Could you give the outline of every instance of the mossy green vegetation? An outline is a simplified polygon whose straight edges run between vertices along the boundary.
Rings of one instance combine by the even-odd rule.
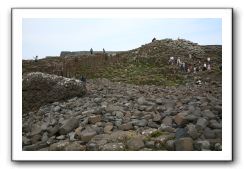
[[[141,61],[129,61],[127,62],[110,65],[99,70],[92,78],[105,78],[118,82],[122,82],[139,85],[147,85],[168,86],[175,86],[180,85],[184,83],[184,77],[178,74],[173,74],[172,70],[168,69],[168,65],[165,65],[165,63],[152,62],[152,60],[150,59],[145,59]]]

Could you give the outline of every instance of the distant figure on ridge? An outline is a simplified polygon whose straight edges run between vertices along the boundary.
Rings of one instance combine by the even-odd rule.
[[[152,42],[156,41],[156,40],[155,36],[152,40]]]
[[[103,49],[103,54],[106,54],[106,52],[104,48]]]
[[[90,52],[92,56],[93,53],[93,49],[91,47]]]
[[[35,62],[39,61],[38,60],[38,58],[37,54],[34,58]]]

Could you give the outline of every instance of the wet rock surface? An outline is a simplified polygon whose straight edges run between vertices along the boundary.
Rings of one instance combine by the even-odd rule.
[[[221,151],[222,147],[222,107],[221,84],[212,85],[208,84],[202,85],[197,85],[193,84],[175,87],[162,87],[151,85],[144,85],[140,86],[118,82],[112,82],[106,79],[96,79],[94,80],[87,80],[86,86],[87,90],[87,94],[81,96],[73,97],[64,101],[59,101],[52,99],[35,111],[28,111],[23,114],[22,142],[23,150],[28,151],[128,151],[199,151]],[[58,98],[59,94],[56,94],[50,98]],[[24,83],[30,83],[26,78]],[[79,93],[85,91],[78,89]],[[212,92],[208,92],[210,87]],[[26,89],[27,91],[35,88]]]

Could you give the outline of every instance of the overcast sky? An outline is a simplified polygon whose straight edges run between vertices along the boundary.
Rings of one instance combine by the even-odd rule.
[[[90,50],[91,47],[95,50],[102,50],[103,47],[108,51],[120,51],[133,49],[151,41],[154,36],[158,39],[171,38],[173,39],[182,38],[204,45],[222,44],[222,24],[221,19],[176,19],[54,19],[29,19],[23,19],[22,32],[22,46],[23,52],[22,54],[24,59],[33,59],[33,57],[37,55],[41,58],[48,56],[59,56],[61,51],[77,51]]]

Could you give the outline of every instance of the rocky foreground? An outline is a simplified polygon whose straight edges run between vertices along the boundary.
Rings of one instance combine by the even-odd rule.
[[[28,151],[120,151],[131,150],[152,151],[222,151],[222,104],[221,83],[217,82],[210,82],[199,85],[191,84],[178,87],[140,86],[115,82],[111,82],[105,79],[98,79],[94,80],[88,80],[86,86],[87,90],[87,94],[81,97],[75,97],[66,101],[55,102],[42,106],[38,110],[23,114],[22,138],[23,146],[23,150]]]

